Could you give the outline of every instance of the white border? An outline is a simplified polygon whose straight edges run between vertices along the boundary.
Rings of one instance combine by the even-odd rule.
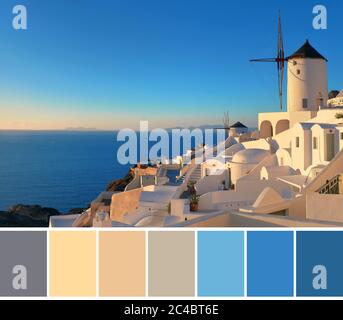
[[[243,260],[244,259],[243,263],[244,265],[244,293],[243,291],[244,298],[247,298],[248,296],[248,290],[247,286],[248,280],[248,256],[247,247],[248,247],[247,243],[248,241],[247,230],[245,230],[244,233],[243,240],[244,256]]]
[[[99,230],[96,230],[96,296],[99,297],[100,295],[100,271],[99,267],[100,261],[100,243],[99,234]]]
[[[149,231],[146,231],[145,234],[145,297],[143,298],[148,298],[149,296]]]
[[[199,297],[198,286],[198,230],[195,230],[194,235],[194,269],[195,267],[194,276],[194,297],[197,298]]]

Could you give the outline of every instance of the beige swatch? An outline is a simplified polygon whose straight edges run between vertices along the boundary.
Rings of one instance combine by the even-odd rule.
[[[99,290],[100,296],[105,296],[109,297],[113,296],[134,297],[145,296],[145,232],[127,231],[105,231],[99,233]]]
[[[195,296],[195,243],[194,232],[172,231],[155,232],[151,231],[149,235],[149,296],[165,296],[177,297]]]
[[[50,296],[67,297],[96,296],[96,232],[92,231],[52,231],[49,233],[50,251]]]

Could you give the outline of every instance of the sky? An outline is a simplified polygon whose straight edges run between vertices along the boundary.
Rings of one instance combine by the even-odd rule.
[[[286,56],[292,54],[308,39],[315,48],[329,60],[329,89],[343,89],[343,43],[342,39],[343,21],[343,1],[339,0],[254,0],[231,1],[225,0],[0,0],[0,129],[28,129],[61,130],[67,128],[95,128],[99,130],[113,130],[127,127],[137,129],[140,120],[148,120],[151,128],[220,124],[224,111],[230,111],[231,121],[240,121],[251,127],[256,127],[258,112],[278,111],[277,69],[274,64],[256,64],[248,62],[250,58],[273,57],[276,53],[278,11],[281,9]],[[19,31],[12,28],[13,8],[17,4],[26,5],[28,13],[28,29]],[[316,30],[312,27],[313,7],[318,4],[325,5],[328,11],[328,30]]]

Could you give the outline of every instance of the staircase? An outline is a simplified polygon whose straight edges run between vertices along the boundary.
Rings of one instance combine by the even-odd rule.
[[[189,180],[189,182],[197,183],[202,177],[202,171],[201,164],[198,164],[191,174]]]

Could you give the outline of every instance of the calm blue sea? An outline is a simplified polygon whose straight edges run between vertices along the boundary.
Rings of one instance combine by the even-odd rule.
[[[122,165],[117,162],[117,151],[122,142],[116,142],[116,132],[108,132],[44,131],[0,131],[0,210],[5,210],[16,204],[40,205],[55,208],[64,213],[73,208],[88,206],[90,202],[96,198],[99,193],[105,190],[109,182],[122,177],[128,172],[130,165]],[[169,135],[170,153],[171,158],[177,155],[171,153],[172,148],[171,135]],[[149,142],[149,149],[156,143]],[[213,142],[217,141],[215,136]],[[183,146],[181,141],[181,151]]]
[[[117,145],[114,132],[44,132],[0,131],[0,210],[4,210],[15,204],[37,204],[52,207],[64,212],[76,207],[86,207],[100,192],[104,190],[109,182],[123,176],[130,167],[119,165],[116,160]]]

